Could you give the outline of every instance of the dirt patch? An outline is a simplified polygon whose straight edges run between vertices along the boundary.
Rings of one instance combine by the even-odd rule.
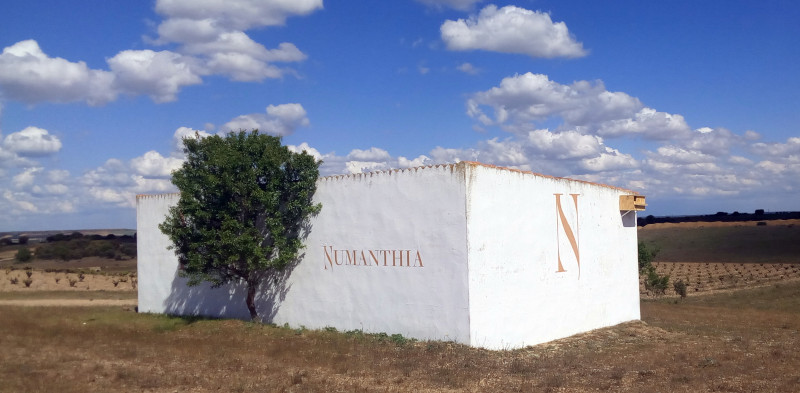
[[[0,292],[19,291],[129,291],[137,290],[137,278],[135,274],[95,274],[81,273],[47,272],[42,270],[30,269],[7,268],[0,271]],[[26,286],[26,280],[30,280],[30,284]]]
[[[136,299],[26,299],[4,300],[0,300],[0,306],[18,306],[41,307],[78,307],[101,306],[123,306],[134,307],[138,304]]]

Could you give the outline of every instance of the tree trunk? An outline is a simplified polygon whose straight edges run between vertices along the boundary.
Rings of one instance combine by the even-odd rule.
[[[258,316],[257,311],[255,305],[255,300],[256,290],[258,286],[258,282],[253,282],[248,280],[247,285],[247,294],[246,301],[247,307],[250,313],[251,319],[254,322],[258,322]]]

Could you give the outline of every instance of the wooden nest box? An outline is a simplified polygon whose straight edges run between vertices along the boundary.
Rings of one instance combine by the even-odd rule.
[[[621,195],[619,198],[621,211],[644,211],[646,207],[645,196],[641,195]]]

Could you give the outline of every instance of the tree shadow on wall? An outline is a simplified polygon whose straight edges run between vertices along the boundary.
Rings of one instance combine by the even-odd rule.
[[[204,282],[194,286],[187,286],[188,278],[181,277],[179,267],[174,273],[170,288],[170,292],[165,300],[164,309],[165,314],[185,316],[200,316],[218,318],[232,318],[250,320],[250,314],[246,306],[247,286],[243,281],[225,284],[214,289],[209,282]],[[281,305],[291,289],[290,278],[293,271],[304,259],[306,254],[302,251],[296,259],[282,269],[268,271],[258,288],[255,299],[256,308],[261,322],[266,323],[272,323]],[[309,221],[302,225],[301,239],[305,241],[313,226]]]
[[[247,294],[247,285],[243,282],[231,283],[214,288],[207,282],[194,286],[187,286],[188,279],[180,276],[177,269],[171,283],[171,288],[164,305],[166,314],[186,316],[200,316],[218,318],[233,318],[247,320],[251,318],[245,302]],[[292,286],[288,282],[291,272],[298,262],[279,271],[271,272],[259,287],[256,295],[255,302],[261,322],[271,323]]]

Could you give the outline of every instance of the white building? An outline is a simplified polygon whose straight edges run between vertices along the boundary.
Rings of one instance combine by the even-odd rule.
[[[588,182],[553,177],[470,162],[320,178],[314,200],[323,204],[321,213],[312,219],[312,228],[301,259],[279,286],[265,285],[257,297],[259,312],[269,322],[314,328],[333,327],[343,330],[395,333],[419,339],[449,340],[490,349],[518,348],[640,318],[637,255],[636,210],[643,210],[644,198],[632,191]],[[157,229],[179,195],[137,196],[139,312],[248,318],[244,287],[237,284],[212,290],[207,284],[188,288],[178,274],[177,258],[168,248],[170,240]]]

